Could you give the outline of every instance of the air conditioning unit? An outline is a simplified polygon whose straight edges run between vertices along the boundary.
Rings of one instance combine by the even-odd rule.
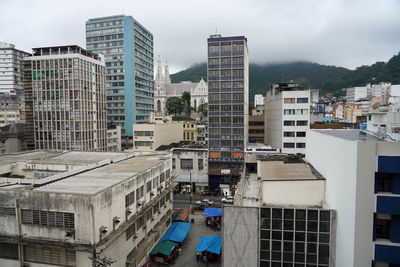
[[[102,239],[108,232],[107,227],[103,226],[101,226],[99,230],[100,232],[100,239]]]
[[[152,190],[150,193],[151,196],[154,196],[155,194],[154,190],[153,192]]]
[[[137,201],[137,206],[142,206],[143,205],[143,201]]]
[[[114,230],[116,226],[121,222],[119,217],[114,217],[113,220],[113,222]]]

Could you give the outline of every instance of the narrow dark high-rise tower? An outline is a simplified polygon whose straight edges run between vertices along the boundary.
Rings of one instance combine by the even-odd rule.
[[[209,181],[211,190],[217,189],[220,184],[227,184],[232,185],[236,184],[244,168],[244,152],[248,137],[248,83],[249,79],[248,68],[248,57],[247,38],[243,36],[227,37],[223,37],[220,35],[211,35],[208,39],[208,100],[209,128]]]

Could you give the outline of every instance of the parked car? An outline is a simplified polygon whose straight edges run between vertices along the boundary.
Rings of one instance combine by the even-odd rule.
[[[222,198],[221,202],[224,203],[228,203],[233,204],[234,202],[234,197],[232,196],[227,196],[229,197],[224,198],[226,197]]]
[[[212,206],[214,202],[208,199],[203,199],[198,201],[195,203],[198,205]]]

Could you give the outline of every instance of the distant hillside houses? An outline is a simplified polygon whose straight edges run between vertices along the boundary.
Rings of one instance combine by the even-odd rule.
[[[207,81],[206,83],[202,77],[199,82],[182,81],[178,83],[171,83],[171,77],[170,79],[168,64],[165,64],[165,70],[163,75],[160,58],[159,58],[157,69],[155,81],[154,86],[154,103],[155,111],[157,115],[167,115],[166,104],[168,98],[173,97],[182,97],[182,94],[186,91],[190,93],[191,97],[191,106],[195,111],[200,105],[208,102],[208,90]]]

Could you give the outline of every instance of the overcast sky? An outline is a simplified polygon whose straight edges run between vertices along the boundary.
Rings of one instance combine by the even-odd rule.
[[[171,73],[184,69],[195,63],[207,61],[206,38],[217,31],[224,36],[245,35],[248,39],[250,62],[265,63],[305,60],[325,64],[354,68],[361,65],[368,65],[378,61],[387,61],[392,56],[400,51],[400,1],[396,0],[292,0],[281,1],[253,0],[199,0],[195,1],[185,0],[140,0],[111,0],[81,1],[71,0],[66,1],[50,0],[0,0],[0,41],[12,43],[22,50],[31,51],[32,47],[73,44],[85,47],[85,21],[89,18],[119,14],[131,15],[154,34],[155,61],[160,54],[162,61],[168,60]]]

